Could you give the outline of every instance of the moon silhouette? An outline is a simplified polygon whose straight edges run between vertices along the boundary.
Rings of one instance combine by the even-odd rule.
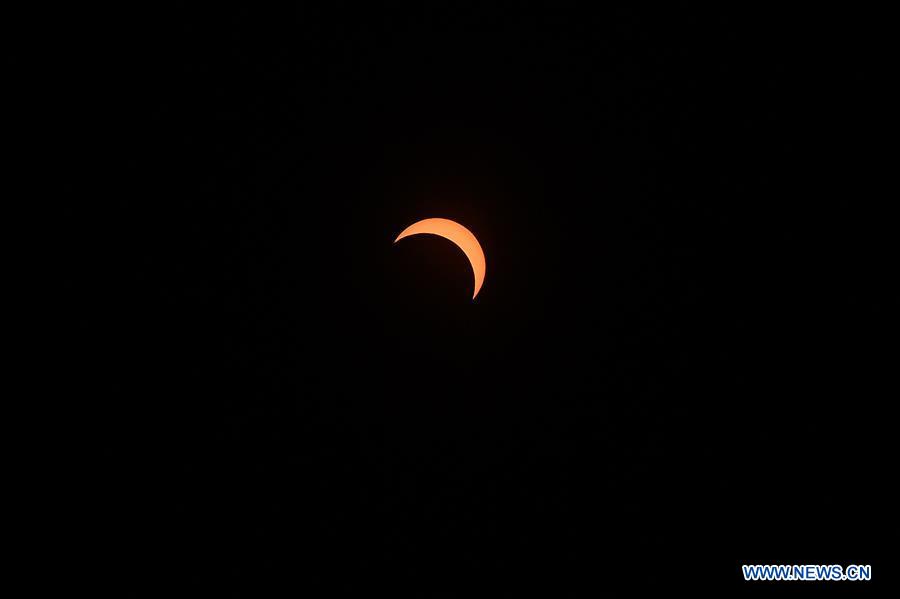
[[[395,240],[394,243],[406,237],[419,234],[430,234],[442,237],[452,242],[462,250],[470,262],[474,276],[474,291],[472,297],[473,301],[481,289],[485,278],[486,266],[485,256],[480,244],[474,234],[466,228],[454,221],[442,218],[428,218],[417,222],[404,229]]]

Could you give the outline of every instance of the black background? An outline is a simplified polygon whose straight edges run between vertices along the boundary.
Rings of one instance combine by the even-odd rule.
[[[332,3],[278,10],[120,15],[100,69],[109,90],[95,105],[114,126],[104,183],[115,203],[80,210],[98,233],[83,240],[95,258],[79,280],[93,310],[80,321],[105,352],[86,369],[103,404],[99,425],[111,435],[99,465],[112,489],[103,507],[114,522],[122,592],[233,596],[351,596],[385,589],[398,596],[582,596],[660,588],[737,592],[870,590],[875,583],[786,586],[741,581],[741,563],[872,563],[879,577],[875,410],[876,322],[867,292],[865,213],[866,78],[857,65],[865,20],[842,18],[826,27],[810,15],[600,9],[525,10],[520,4],[432,6],[406,11]],[[391,243],[412,221],[436,216],[457,220],[478,235],[487,256],[487,281],[474,302],[469,264],[453,245],[428,235]]]

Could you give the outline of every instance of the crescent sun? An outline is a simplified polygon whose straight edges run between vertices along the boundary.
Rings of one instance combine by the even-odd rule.
[[[420,234],[430,234],[442,237],[452,242],[462,250],[470,262],[474,276],[474,284],[473,301],[479,292],[484,282],[486,270],[486,263],[485,256],[480,244],[474,234],[466,228],[454,221],[442,218],[428,218],[417,222],[404,229],[395,240],[394,243],[408,236]]]

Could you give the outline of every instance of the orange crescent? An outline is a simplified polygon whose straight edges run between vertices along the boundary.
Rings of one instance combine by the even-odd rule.
[[[484,282],[486,270],[486,262],[484,253],[477,239],[473,233],[458,223],[444,218],[429,218],[414,223],[401,232],[394,243],[406,237],[418,234],[433,234],[444,238],[452,242],[462,250],[470,262],[474,275],[474,286],[473,301],[479,292]]]

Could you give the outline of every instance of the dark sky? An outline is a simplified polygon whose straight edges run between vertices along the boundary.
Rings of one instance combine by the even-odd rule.
[[[876,368],[859,240],[865,221],[849,199],[862,193],[866,111],[840,94],[867,83],[842,42],[861,25],[852,19],[825,34],[810,16],[604,9],[525,11],[521,2],[489,8],[481,3],[404,11],[309,2],[287,10],[133,15],[118,24],[108,71],[116,164],[110,183],[117,204],[92,216],[104,235],[86,242],[109,267],[91,280],[104,288],[91,305],[102,315],[111,432],[109,476],[121,493],[115,508],[128,595],[180,589],[194,596],[355,596],[385,588],[395,596],[587,596],[654,589],[707,589],[725,595],[753,589],[739,579],[741,563],[876,563],[875,527],[859,525],[872,508],[878,477],[869,372]],[[474,303],[469,265],[453,244],[427,236],[391,244],[402,228],[426,216],[452,218],[474,231],[485,249],[489,272]]]

